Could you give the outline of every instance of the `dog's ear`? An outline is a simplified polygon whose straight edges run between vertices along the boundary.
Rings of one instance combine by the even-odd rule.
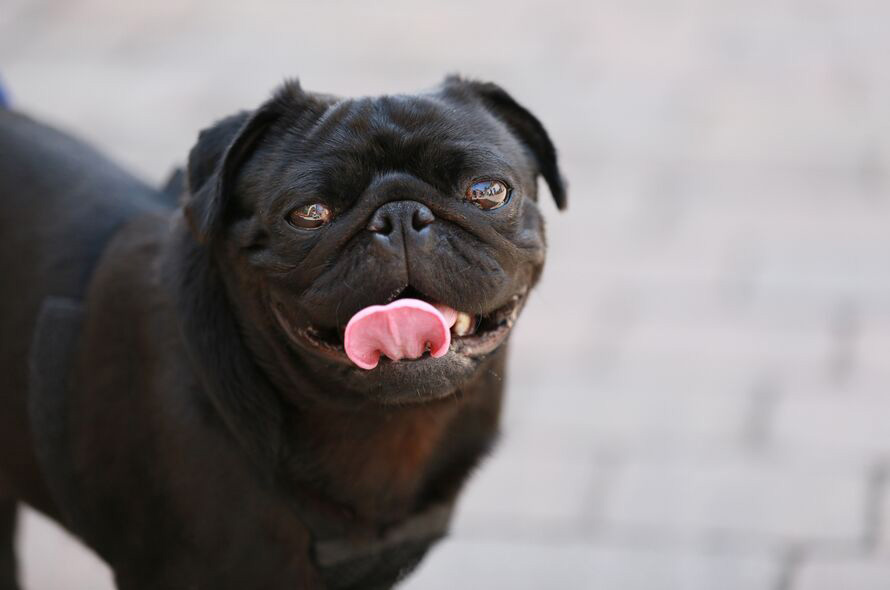
[[[455,75],[445,79],[445,87],[463,94],[468,93],[480,100],[493,114],[506,124],[517,137],[530,151],[535,157],[540,173],[544,178],[559,209],[564,210],[567,205],[567,184],[559,169],[556,150],[547,132],[539,120],[523,106],[518,103],[503,89],[495,83],[467,80]]]
[[[237,171],[248,157],[270,125],[284,115],[300,107],[305,101],[306,96],[297,81],[288,81],[275,93],[271,99],[252,112],[244,111],[223,119],[211,127],[200,132],[197,143],[189,152],[187,179],[187,188],[184,205],[184,212],[192,231],[200,243],[206,244],[219,234],[223,224],[224,213]]]

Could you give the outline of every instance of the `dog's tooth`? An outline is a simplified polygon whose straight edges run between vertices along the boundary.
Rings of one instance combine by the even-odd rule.
[[[454,333],[458,336],[465,336],[471,334],[475,328],[475,318],[471,315],[464,312],[458,312],[453,328]]]

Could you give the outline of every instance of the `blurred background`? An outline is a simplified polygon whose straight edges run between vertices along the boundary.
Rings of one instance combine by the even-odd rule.
[[[153,184],[184,160],[198,130],[224,115],[259,104],[284,77],[299,76],[307,89],[350,95],[408,92],[433,86],[451,71],[498,82],[541,118],[553,136],[571,187],[569,211],[560,215],[547,200],[551,248],[547,271],[515,332],[502,445],[466,488],[451,538],[434,550],[404,589],[863,590],[890,588],[890,72],[890,4],[883,0],[634,0],[293,2],[62,0],[3,0],[0,12],[0,71],[14,106],[90,140]],[[109,573],[87,550],[40,516],[28,512],[20,535],[26,590],[109,590]]]

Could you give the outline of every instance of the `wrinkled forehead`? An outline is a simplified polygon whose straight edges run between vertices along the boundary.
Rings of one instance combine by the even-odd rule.
[[[294,146],[299,146],[306,157],[314,159],[345,155],[370,157],[384,155],[389,157],[432,152],[441,156],[458,153],[469,153],[477,156],[507,159],[521,155],[521,147],[505,126],[481,106],[434,95],[388,96],[340,100],[332,103],[324,111],[311,113],[301,119],[297,125],[289,124],[283,129],[281,139]]]
[[[351,143],[358,138],[363,138],[376,145],[384,147],[390,145],[420,145],[431,142],[461,145],[469,147],[480,141],[486,141],[498,147],[511,147],[512,138],[505,128],[488,111],[473,103],[459,102],[437,95],[416,95],[412,96],[390,96],[350,99],[335,102],[315,120],[305,134],[305,139],[309,142],[318,145],[342,146],[343,142]]]
[[[263,168],[265,178],[278,178],[282,189],[303,192],[331,191],[339,184],[342,190],[355,191],[382,172],[403,171],[446,189],[448,184],[469,176],[491,174],[511,176],[517,179],[529,175],[530,162],[522,147],[505,126],[481,106],[436,95],[419,95],[348,99],[333,101],[324,108],[312,109],[280,121],[264,143],[262,158],[254,158],[254,162]]]

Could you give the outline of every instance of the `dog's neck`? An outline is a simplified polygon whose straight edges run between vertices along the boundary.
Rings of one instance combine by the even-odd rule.
[[[180,232],[178,251],[181,257],[173,268],[186,345],[197,364],[199,376],[223,422],[257,465],[268,477],[327,511],[349,515],[347,519],[373,527],[390,525],[436,502],[451,502],[470,470],[491,445],[497,430],[504,350],[493,356],[470,386],[442,401],[412,406],[384,406],[374,403],[348,407],[322,403],[318,400],[334,392],[314,391],[318,387],[297,372],[268,371],[252,359],[275,359],[280,364],[289,360],[273,349],[250,322],[239,322],[226,298],[227,289],[208,252],[195,244],[189,235]],[[263,390],[253,392],[248,405],[238,387],[242,382]]]
[[[295,484],[322,496],[347,510],[352,518],[362,522],[385,524],[395,522],[422,508],[428,473],[445,434],[464,404],[458,402],[421,407],[354,411],[317,407],[309,411],[296,410],[291,414],[292,452],[287,468]]]
[[[436,504],[452,503],[469,472],[491,447],[498,431],[502,385],[501,378],[505,353],[501,351],[487,363],[479,378],[447,399],[410,406],[388,406],[370,405],[356,410],[317,405],[294,408],[290,411],[287,428],[290,453],[286,467],[288,477],[296,486],[320,496],[342,508],[356,522],[371,526],[387,526]]]

